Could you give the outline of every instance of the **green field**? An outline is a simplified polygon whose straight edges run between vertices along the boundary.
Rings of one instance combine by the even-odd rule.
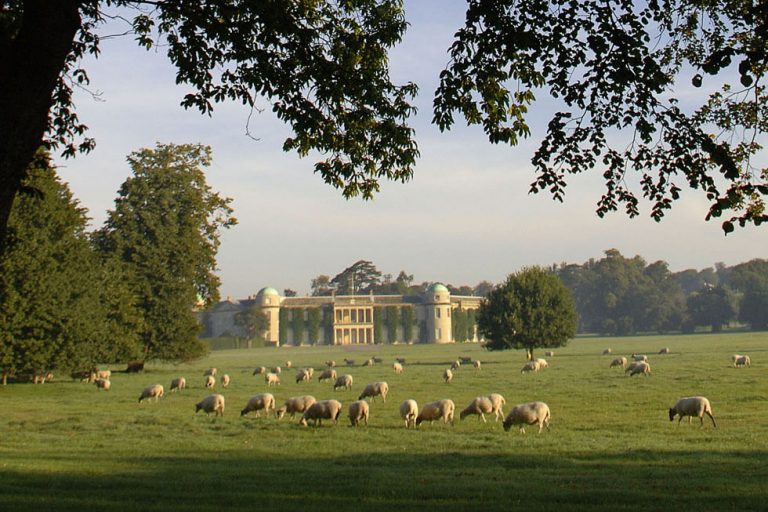
[[[0,510],[112,511],[311,510],[585,510],[758,510],[768,508],[768,333],[622,338],[581,338],[556,351],[547,371],[521,375],[524,352],[487,353],[477,345],[364,347],[359,350],[319,347],[219,351],[193,365],[150,365],[142,375],[114,374],[110,392],[61,377],[45,385],[13,384],[0,389]],[[289,396],[312,393],[317,399],[336,398],[345,405],[356,399],[365,383],[386,380],[390,386],[389,401],[372,403],[370,425],[352,429],[344,413],[337,426],[300,427],[297,420],[239,416],[249,396],[267,390],[262,376],[251,376],[254,366],[292,363],[321,369],[327,359],[335,359],[356,381],[352,391],[334,392],[328,383],[294,383],[294,370],[283,371],[281,386],[272,390],[279,405]],[[552,411],[551,431],[506,432],[491,417],[486,425],[473,416],[459,422],[458,413],[473,397],[497,391],[507,397],[506,413],[516,403],[534,400],[547,401]],[[443,398],[452,398],[457,406],[456,425],[424,424],[416,430],[406,430],[397,413],[400,402],[410,397],[422,403]],[[212,365],[231,375],[233,384],[223,392],[228,403],[224,418],[194,414],[194,404],[209,393],[203,388],[203,370]],[[695,394],[709,396],[719,426],[669,423],[666,410],[678,397]],[[620,369],[608,369],[611,357],[600,354],[609,345],[615,354],[648,353],[654,375],[626,377]],[[168,394],[157,403],[136,403],[142,388],[156,382],[168,387],[175,376],[186,376],[190,388],[180,394]],[[450,361],[460,355],[482,360],[482,371],[463,366],[448,385],[439,376]],[[741,369],[729,367],[732,353],[750,354],[754,366]],[[405,374],[395,375],[390,366],[395,356],[407,358]],[[359,365],[372,354],[384,358],[384,364],[368,368]],[[344,357],[356,359],[357,367],[344,368]],[[672,355],[655,355],[662,346],[670,346]]]

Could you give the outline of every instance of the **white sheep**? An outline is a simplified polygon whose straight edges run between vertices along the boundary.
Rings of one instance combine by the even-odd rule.
[[[339,401],[332,399],[317,402],[308,407],[304,412],[300,421],[299,424],[303,426],[307,426],[308,420],[312,420],[314,426],[322,425],[322,419],[329,419],[336,423],[342,409],[342,405]]]
[[[493,407],[492,412],[495,414],[496,420],[503,419],[504,415],[502,407],[506,404],[505,398],[501,394],[495,393],[488,394],[488,398],[491,402]]]
[[[481,370],[481,361],[477,360],[476,359],[473,363],[473,367],[478,370]]]
[[[97,388],[102,389],[106,391],[110,391],[111,384],[110,380],[98,378],[94,380],[94,383]]]
[[[751,367],[751,360],[750,356],[746,355],[739,355],[737,354],[732,356],[733,366],[736,367]]]
[[[704,414],[708,415],[712,421],[714,427],[716,428],[716,423],[714,418],[709,400],[705,397],[701,396],[696,396],[692,397],[684,397],[679,399],[674,406],[669,409],[669,417],[670,421],[674,420],[675,415],[679,415],[678,425],[682,421],[683,417],[689,416],[689,424],[694,416],[699,418],[701,426],[703,426],[703,418]]]
[[[362,392],[358,398],[358,400],[362,400],[367,397],[371,397],[372,402],[375,398],[375,396],[381,396],[385,404],[386,402],[386,397],[389,391],[389,387],[387,382],[375,382],[367,384]]]
[[[282,372],[282,368],[279,366],[275,366],[270,369],[270,372],[276,374],[276,375],[280,375]]]
[[[269,372],[265,374],[265,381],[268,386],[271,386],[280,385],[280,379],[278,375],[275,373]]]
[[[370,409],[369,404],[364,400],[358,400],[350,404],[348,411],[349,418],[352,426],[358,426],[362,420],[367,427],[368,423]]]
[[[207,377],[208,376],[216,377],[218,371],[217,368],[209,368],[205,370],[203,376]]]
[[[351,375],[347,374],[341,374],[336,380],[334,384],[334,392],[340,388],[351,389],[353,384],[353,379]]]
[[[621,366],[622,368],[626,367],[626,366],[628,362],[626,357],[622,356],[619,356],[621,357],[614,358],[610,364],[610,368]]]
[[[265,374],[267,370],[266,371],[266,367],[262,366],[260,366],[255,368],[252,375]]]
[[[291,414],[292,419],[297,412],[302,413],[317,401],[312,395],[304,395],[302,396],[289,397],[282,406],[276,412],[277,419],[282,419],[286,413]]]
[[[336,362],[333,360],[327,360],[329,361],[325,361],[325,365],[329,368],[333,368],[336,366]]]
[[[513,425],[519,425],[519,429],[520,433],[525,433],[525,425],[529,425],[538,424],[540,434],[544,426],[550,431],[549,423],[551,415],[548,405],[543,402],[535,401],[514,406],[504,420],[503,427],[505,431],[509,431]]]
[[[664,347],[659,350],[658,354],[670,354],[671,352],[670,348],[668,347]]]
[[[537,360],[527,361],[526,363],[521,370],[521,375],[522,373],[533,372],[538,372],[540,368],[540,364]]]
[[[284,366],[289,369],[292,368],[292,361],[288,360],[289,361],[286,361]]]
[[[314,373],[314,368],[312,367],[307,367],[303,369],[305,373],[307,373],[308,374],[310,379],[313,377]]]
[[[554,357],[555,354],[554,351],[545,351],[545,356],[548,357]]]
[[[217,416],[223,416],[225,407],[225,400],[223,395],[219,394],[211,394],[206,397],[195,405],[195,413],[201,410],[205,412],[207,417],[212,412]]]
[[[394,362],[392,366],[393,369],[395,374],[402,374],[403,372],[403,367],[401,363],[397,362]]]
[[[490,414],[493,410],[493,405],[491,401],[488,397],[477,397],[472,399],[465,409],[460,412],[460,419],[463,420],[467,415],[475,414],[479,416],[485,424],[486,420],[484,414]]]
[[[644,362],[648,362],[648,357],[644,354],[639,354],[633,353],[632,355],[632,359],[637,362],[643,361]]]
[[[178,377],[180,378],[173,379],[170,386],[170,392],[180,391],[186,389],[186,379],[183,377]]]
[[[138,400],[139,403],[146,399],[155,398],[156,403],[164,394],[164,387],[160,384],[154,384],[148,386],[142,391]]]
[[[331,381],[336,381],[337,377],[337,373],[335,369],[330,368],[323,371],[318,380],[320,382],[322,382],[326,380]]]
[[[604,355],[608,355],[612,353],[612,349],[611,348],[607,348],[603,350],[602,354]]]
[[[227,388],[231,381],[231,377],[227,374],[223,374],[220,379],[220,380],[222,387]]]
[[[450,368],[451,370],[455,370],[459,369],[461,365],[461,361],[457,360],[456,360],[451,363]]]
[[[97,379],[104,379],[109,380],[111,377],[111,371],[109,370],[104,370],[100,371],[95,371],[95,375],[94,378]]]
[[[373,360],[372,358],[367,360],[361,365],[365,367],[368,366],[374,366],[375,364],[374,358]]]
[[[539,364],[539,369],[545,369],[549,367],[548,363],[545,359],[541,358],[538,358],[534,360]]]
[[[309,372],[305,371],[305,369],[300,369],[296,374],[296,383],[305,382],[309,382],[310,380],[310,376]]]
[[[452,381],[453,375],[451,369],[445,369],[443,372],[442,377],[445,382],[445,383],[449,383]]]
[[[449,399],[444,399],[425,404],[415,420],[415,425],[419,425],[424,421],[429,421],[431,423],[435,420],[442,418],[443,422],[454,424],[454,417],[455,405],[453,401]]]
[[[628,365],[625,370],[625,373],[629,373],[630,377],[637,374],[643,374],[647,376],[651,375],[651,369],[649,363],[642,361],[634,361]]]
[[[401,418],[405,421],[406,429],[412,426],[415,427],[415,423],[418,413],[418,406],[416,401],[412,399],[405,400],[400,406],[399,410]]]
[[[206,389],[210,389],[214,388],[215,384],[215,380],[214,376],[208,374],[205,378],[204,386]]]
[[[258,394],[250,398],[246,405],[241,411],[241,416],[243,416],[250,412],[255,411],[255,416],[259,418],[259,411],[264,410],[266,415],[269,415],[270,410],[277,416],[275,409],[275,397],[270,393],[264,393]]]

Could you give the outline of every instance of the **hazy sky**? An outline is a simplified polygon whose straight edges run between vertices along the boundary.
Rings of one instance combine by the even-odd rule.
[[[347,200],[313,173],[314,159],[281,152],[282,141],[291,133],[271,115],[266,99],[258,103],[267,110],[251,119],[250,130],[259,142],[244,136],[248,110],[237,104],[218,105],[211,118],[178,106],[187,88],[175,85],[174,69],[161,50],[148,52],[137,47],[130,37],[104,40],[100,59],[87,64],[93,91],[100,91],[102,102],[80,92],[76,96],[78,111],[98,145],[91,154],[59,161],[60,173],[99,227],[113,205],[118,188],[131,172],[124,158],[131,152],[157,143],[202,143],[212,146],[214,163],[207,174],[208,184],[222,195],[232,198],[238,225],[224,233],[218,258],[223,296],[242,298],[266,286],[308,293],[311,279],[320,274],[334,275],[361,258],[372,261],[384,273],[396,274],[402,269],[415,276],[415,282],[432,281],[472,286],[483,280],[496,282],[525,265],[583,261],[601,257],[605,249],[616,248],[627,256],[642,255],[647,261],[666,260],[673,271],[707,267],[721,261],[730,265],[767,255],[768,229],[739,229],[725,238],[718,222],[704,222],[707,206],[703,193],[685,188],[681,198],[660,224],[648,218],[649,204],[642,203],[642,217],[630,220],[620,212],[600,220],[593,211],[603,189],[599,171],[570,178],[564,205],[544,195],[527,195],[534,176],[530,162],[552,108],[546,98],[534,105],[529,120],[534,130],[531,138],[514,148],[489,145],[480,128],[458,127],[446,135],[430,124],[432,99],[453,33],[462,25],[465,2],[458,0],[406,0],[406,13],[411,25],[402,44],[391,54],[392,76],[397,83],[412,81],[419,85],[419,115],[412,121],[421,153],[411,183],[385,183],[373,201]]]

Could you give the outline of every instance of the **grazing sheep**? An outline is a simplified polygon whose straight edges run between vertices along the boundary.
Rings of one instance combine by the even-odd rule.
[[[357,427],[362,420],[367,427],[368,423],[370,407],[368,403],[364,400],[358,400],[350,404],[348,411],[349,418],[352,426]]]
[[[345,364],[349,366],[351,366],[355,365],[355,360],[344,358]]]
[[[184,377],[178,377],[180,378],[173,379],[170,386],[170,392],[180,391],[185,389],[186,387],[186,381]]]
[[[367,397],[371,397],[372,402],[375,398],[375,396],[381,396],[385,404],[386,402],[386,397],[388,393],[389,389],[387,382],[374,382],[366,385],[363,391],[358,398],[358,400],[362,400]]]
[[[263,374],[267,372],[266,367],[262,366],[255,368],[252,375],[254,375]]]
[[[604,355],[608,355],[612,353],[612,349],[611,348],[607,348],[601,353]]]
[[[105,379],[109,380],[111,376],[111,371],[109,370],[105,370],[101,371],[95,371],[95,378]]]
[[[630,377],[637,374],[643,374],[647,376],[651,375],[651,369],[649,363],[642,361],[635,361],[630,363],[625,370],[625,373],[629,373]]]
[[[502,408],[506,403],[505,398],[501,394],[495,393],[490,393],[487,398],[491,401],[493,407],[492,412],[495,414],[496,420],[503,419],[504,415]]]
[[[455,405],[453,401],[449,399],[444,399],[428,403],[424,405],[421,411],[416,418],[415,425],[419,425],[424,421],[429,421],[430,425],[434,420],[441,419],[446,423],[450,422],[454,426],[454,417]]]
[[[310,380],[310,374],[304,369],[300,369],[296,374],[296,383],[305,382],[309,382]]]
[[[277,375],[280,375],[282,372],[282,368],[279,366],[275,366],[277,367],[273,367],[270,369],[271,373],[273,373]]]
[[[336,366],[336,362],[333,360],[327,360],[329,361],[325,361],[325,365],[329,368],[333,368]]]
[[[255,416],[259,418],[259,410],[266,410],[265,415],[269,415],[270,410],[277,416],[275,409],[275,400],[274,395],[267,393],[263,393],[261,394],[257,394],[250,398],[246,405],[241,411],[240,415],[243,416],[250,412],[255,411]]]
[[[481,363],[479,360],[475,360],[473,363],[473,367],[478,370],[481,370]]]
[[[334,392],[340,388],[351,389],[353,383],[353,379],[351,375],[347,374],[344,374],[339,376],[336,380],[334,384]]]
[[[637,362],[644,361],[644,362],[648,362],[648,359],[646,355],[642,354],[637,354],[633,353],[632,355],[632,359]]]
[[[287,412],[294,418],[296,413],[302,413],[308,409],[312,405],[318,401],[312,395],[305,395],[303,396],[299,396],[291,397],[285,401],[285,402],[276,412],[276,417],[281,420]]]
[[[683,417],[689,416],[689,425],[694,416],[700,418],[700,425],[703,426],[703,418],[704,414],[708,415],[712,421],[714,427],[716,428],[716,423],[714,418],[709,400],[705,397],[701,396],[696,396],[692,397],[684,397],[679,399],[674,406],[669,409],[669,417],[670,421],[674,420],[675,415],[679,415],[678,425],[682,421]]]
[[[33,384],[44,384],[45,382],[49,382],[53,380],[54,376],[52,372],[40,373],[42,374],[35,373],[33,376]]]
[[[217,368],[207,368],[209,369],[205,370],[203,376],[211,376],[215,377],[216,376],[218,371]]]
[[[375,355],[372,359],[374,363],[379,364],[383,363],[383,358],[376,356]]]
[[[610,368],[621,366],[622,368],[626,367],[626,366],[628,362],[626,357],[621,356],[613,359],[610,365]]]
[[[456,360],[451,363],[450,368],[452,370],[456,370],[461,367],[461,362],[458,360]]]
[[[521,375],[522,373],[533,372],[538,372],[540,368],[539,362],[536,360],[532,360],[534,361],[529,361],[525,364],[521,370]]]
[[[274,373],[270,372],[266,374],[265,375],[265,381],[268,386],[271,386],[280,385],[280,379],[278,375]]]
[[[513,425],[519,425],[519,432],[525,434],[525,425],[529,425],[538,424],[540,434],[544,425],[549,431],[550,411],[548,405],[542,402],[536,401],[533,402],[515,405],[503,421],[503,429],[508,432]]]
[[[227,374],[223,374],[220,379],[220,380],[222,387],[227,388],[230,383],[231,380],[229,375]]]
[[[445,383],[449,383],[452,381],[453,375],[451,369],[445,369],[443,372],[442,377],[445,382]]]
[[[306,427],[309,419],[313,421],[313,426],[322,425],[322,419],[330,419],[336,424],[342,408],[342,405],[339,401],[332,399],[314,403],[305,410],[299,424]]]
[[[751,367],[751,361],[750,356],[746,355],[739,355],[737,354],[732,356],[733,366],[736,367]]]
[[[223,395],[219,394],[211,394],[206,397],[195,405],[195,413],[201,410],[205,412],[207,417],[212,412],[217,416],[223,416],[225,407],[225,400]]]
[[[412,426],[415,427],[415,423],[418,413],[418,406],[416,401],[412,399],[408,399],[401,404],[399,408],[401,418],[405,421],[406,429]]]
[[[401,365],[405,365],[406,363],[406,359],[401,357],[397,357],[396,359],[395,357],[395,361],[401,364]]]
[[[471,357],[463,356],[459,356],[458,361],[463,364],[468,364],[472,362],[472,358]]]
[[[73,371],[70,373],[70,377],[74,380],[79,380],[82,382],[86,382],[90,380],[91,372],[88,370],[81,370],[79,371]]]
[[[394,371],[395,374],[402,374],[403,372],[403,367],[401,363],[395,362],[392,367]]]
[[[545,369],[549,367],[548,363],[545,359],[541,358],[538,358],[534,360],[539,364],[539,369]]]
[[[164,387],[160,384],[153,384],[145,388],[140,395],[138,402],[140,403],[144,400],[154,398],[156,402],[162,397],[164,396]]]
[[[548,357],[554,357],[555,354],[554,351],[545,351],[545,356]]]
[[[361,365],[365,367],[371,366],[369,367],[371,367],[375,365],[375,363],[374,359],[370,358],[372,359],[368,359]]]
[[[488,397],[477,397],[470,401],[470,402],[465,409],[460,412],[460,419],[462,420],[467,416],[471,414],[475,414],[479,416],[485,424],[486,420],[483,414],[490,414],[493,409],[493,405],[491,401]]]
[[[326,380],[331,381],[335,381],[337,378],[337,373],[335,369],[330,368],[328,369],[323,371],[319,378],[319,382],[322,382]]]
[[[659,350],[658,354],[670,354],[671,352],[670,348],[668,347],[664,347]]]
[[[285,362],[285,367],[290,369],[291,367],[292,369],[292,361],[289,360]]]
[[[205,377],[205,381],[204,386],[206,389],[210,389],[214,388],[215,384],[215,380],[214,376],[210,375],[209,375]]]
[[[309,376],[310,380],[313,377],[314,373],[314,368],[312,367],[307,367],[303,369]]]
[[[94,383],[97,388],[102,389],[106,391],[110,391],[111,384],[110,380],[98,378],[94,380]]]

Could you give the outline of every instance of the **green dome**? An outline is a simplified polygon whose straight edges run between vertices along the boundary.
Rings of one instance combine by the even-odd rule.
[[[271,287],[265,287],[260,290],[257,295],[261,296],[270,295],[279,296],[279,292],[273,288]]]
[[[449,293],[449,290],[443,285],[439,283],[435,283],[429,287],[429,292],[434,293]]]

